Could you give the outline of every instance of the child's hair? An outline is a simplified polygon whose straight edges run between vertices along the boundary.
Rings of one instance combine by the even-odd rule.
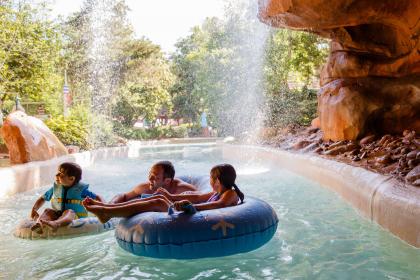
[[[244,199],[244,194],[240,191],[238,187],[235,183],[236,177],[236,172],[233,166],[229,164],[220,164],[213,167],[210,172],[211,177],[215,179],[219,179],[219,180],[224,187],[229,189],[233,187],[236,193],[240,199],[242,204]]]
[[[154,166],[158,166],[162,168],[163,170],[163,176],[164,178],[168,178],[173,179],[175,175],[175,169],[173,165],[170,161],[160,161],[156,163],[155,162]]]
[[[76,163],[70,162],[65,162],[61,164],[60,163],[59,169],[63,169],[67,176],[73,176],[75,177],[75,181],[74,184],[76,184],[81,180],[82,174],[82,170],[80,166]]]

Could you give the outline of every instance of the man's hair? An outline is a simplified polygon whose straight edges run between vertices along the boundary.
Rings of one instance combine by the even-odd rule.
[[[170,161],[160,161],[156,163],[155,162],[154,166],[158,166],[162,168],[163,170],[163,175],[164,179],[167,178],[173,179],[175,175],[175,169],[173,165]]]
[[[69,176],[73,176],[75,177],[75,181],[74,184],[76,184],[81,180],[82,174],[82,170],[80,166],[76,163],[70,162],[65,162],[61,164],[60,163],[59,169],[63,169],[66,175]]]

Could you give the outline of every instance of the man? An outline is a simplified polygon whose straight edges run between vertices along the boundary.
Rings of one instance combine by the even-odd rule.
[[[178,178],[174,178],[175,170],[173,164],[169,161],[161,161],[154,164],[151,168],[149,174],[149,181],[147,182],[141,183],[135,187],[130,191],[125,193],[116,195],[109,203],[120,203],[128,201],[133,199],[140,198],[141,194],[153,194],[157,189],[161,187],[165,189],[172,194],[179,194],[186,191],[197,191],[196,187],[190,184],[185,182]]]

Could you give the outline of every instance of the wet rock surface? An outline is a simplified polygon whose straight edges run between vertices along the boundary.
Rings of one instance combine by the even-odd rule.
[[[16,164],[34,161],[46,160],[67,154],[67,150],[64,146],[47,126],[39,119],[29,116],[22,112],[16,111],[7,116],[0,131],[7,147],[9,152],[11,164]]]
[[[411,1],[407,0],[397,1],[314,0],[260,0],[258,17],[263,22],[271,26],[312,32],[324,37],[331,39],[329,58],[321,71],[320,79],[321,87],[318,96],[319,127],[324,131],[323,138],[327,140],[356,140],[368,134],[400,134],[405,130],[413,130],[420,134],[420,1]]]
[[[406,130],[401,134],[392,135],[390,134],[379,136],[372,134],[356,141],[349,140],[335,141],[327,141],[323,140],[323,132],[315,128],[295,128],[288,131],[284,131],[273,137],[262,140],[262,144],[277,147],[294,152],[311,153],[327,158],[343,162],[355,166],[362,167],[374,172],[394,177],[403,183],[420,187],[420,138],[415,131]]]

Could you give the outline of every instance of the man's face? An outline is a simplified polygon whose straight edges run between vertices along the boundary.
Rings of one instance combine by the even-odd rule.
[[[59,168],[57,173],[56,176],[56,183],[65,187],[70,187],[74,184],[75,178],[74,176],[68,176],[66,171],[64,169],[60,168]]]
[[[162,167],[160,166],[153,166],[150,171],[149,173],[149,177],[150,189],[152,190],[156,190],[160,187],[165,187],[167,183],[167,179],[164,179],[164,174],[163,176],[164,171]]]

